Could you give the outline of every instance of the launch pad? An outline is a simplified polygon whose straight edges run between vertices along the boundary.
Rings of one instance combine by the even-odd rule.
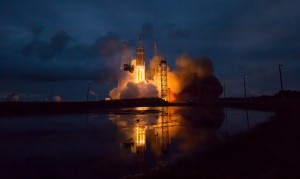
[[[157,46],[158,45],[154,44],[154,51],[153,64],[152,69],[146,68],[145,55],[145,51],[142,40],[140,35],[135,52],[135,58],[132,57],[130,53],[126,43],[123,43],[120,69],[133,75],[133,81],[127,81],[127,83],[132,82],[136,84],[143,82],[145,83],[149,83],[153,84],[156,88],[157,92],[157,96],[150,96],[153,97],[157,97],[162,99],[168,102],[169,96],[168,89],[167,72],[168,68],[166,59],[159,55],[158,54]],[[142,97],[148,97],[147,95]],[[145,71],[148,70],[148,73]],[[120,84],[117,86],[121,86]]]

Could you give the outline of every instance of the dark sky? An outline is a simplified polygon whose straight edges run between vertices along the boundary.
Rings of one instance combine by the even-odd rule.
[[[146,56],[148,61],[153,54],[152,43],[157,42],[160,53],[164,55],[173,69],[176,57],[184,53],[194,56],[202,55],[210,57],[213,61],[215,66],[215,74],[220,81],[226,83],[226,91],[228,96],[243,96],[243,74],[248,75],[247,84],[249,95],[273,94],[280,89],[278,69],[278,64],[283,64],[283,71],[284,87],[288,89],[299,90],[300,86],[300,0],[197,0],[191,1],[181,0],[121,1],[105,0],[53,0],[49,1],[35,0],[9,0],[11,1],[0,1],[0,101],[12,91],[18,92],[23,100],[37,100],[52,99],[54,95],[59,95],[64,100],[85,100],[87,83],[91,82],[91,89],[99,94],[100,99],[107,97],[110,89],[116,85],[116,73],[111,70],[117,71],[119,67],[119,44],[124,40],[128,41],[130,47],[134,49],[140,32],[146,49]]]

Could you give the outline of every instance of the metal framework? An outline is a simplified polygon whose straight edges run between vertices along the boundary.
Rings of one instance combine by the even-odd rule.
[[[155,59],[154,63],[155,67],[154,65],[154,77],[153,79],[157,87],[160,87],[158,88],[159,92],[159,96],[162,96],[160,95],[161,93],[161,75],[160,60],[160,56],[159,58],[156,42],[154,45],[154,55],[155,53],[154,58],[155,58],[154,61]]]
[[[162,59],[160,62],[161,76],[161,98],[166,101],[168,100],[168,90],[167,75],[167,63],[166,59]]]

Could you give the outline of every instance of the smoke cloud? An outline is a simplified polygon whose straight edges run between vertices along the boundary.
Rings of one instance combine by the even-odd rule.
[[[145,82],[145,81],[137,83],[134,82],[134,77],[131,73],[123,71],[121,71],[118,75],[118,79],[119,79],[118,83],[118,87],[113,89],[109,92],[109,96],[113,99],[124,99],[143,98],[158,97],[158,90],[156,86],[151,82]]]
[[[171,100],[185,100],[191,98],[196,99],[215,98],[222,94],[223,89],[222,86],[217,78],[213,74],[214,70],[213,63],[209,58],[201,56],[194,59],[186,55],[181,55],[176,61],[176,71],[168,71],[168,85],[172,93]]]
[[[122,99],[128,99],[137,98],[150,97],[148,98],[154,97],[158,97],[158,91],[155,85],[151,83],[141,82],[138,83],[130,82],[128,84],[127,82],[126,88],[121,92],[120,97]]]
[[[176,61],[176,67],[175,71],[169,71],[168,74],[168,84],[171,90],[174,94],[178,94],[192,82],[195,76],[202,78],[212,75],[214,70],[212,61],[209,58],[205,57],[201,57],[194,59],[193,59],[187,55],[181,55]]]

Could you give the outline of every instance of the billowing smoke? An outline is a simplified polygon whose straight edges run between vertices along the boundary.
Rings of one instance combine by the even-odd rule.
[[[118,82],[118,87],[113,89],[109,92],[109,96],[113,99],[124,99],[143,98],[158,97],[158,92],[157,88],[153,83],[149,82],[148,83],[144,81],[137,83],[134,82],[134,76],[130,73],[125,71],[121,71],[118,76],[119,81]]]
[[[181,55],[176,61],[176,70],[174,71],[169,71],[168,74],[168,78],[169,84],[168,84],[173,93],[178,94],[191,83],[195,76],[202,78],[212,75],[212,74],[214,70],[211,60],[205,57],[201,57],[197,59],[194,60],[190,57],[186,55]]]
[[[141,82],[138,83],[130,82],[128,84],[127,82],[126,88],[121,92],[120,97],[122,99],[130,99],[135,98],[150,97],[148,98],[154,97],[158,97],[158,91],[155,85],[151,83]]]
[[[220,83],[217,78],[213,76],[214,69],[212,61],[206,57],[199,57],[194,59],[186,55],[181,55],[176,61],[176,71],[168,71],[168,85],[170,89],[172,94],[171,98],[172,101],[176,100],[199,99],[207,99],[216,98],[221,95],[223,89]]]

